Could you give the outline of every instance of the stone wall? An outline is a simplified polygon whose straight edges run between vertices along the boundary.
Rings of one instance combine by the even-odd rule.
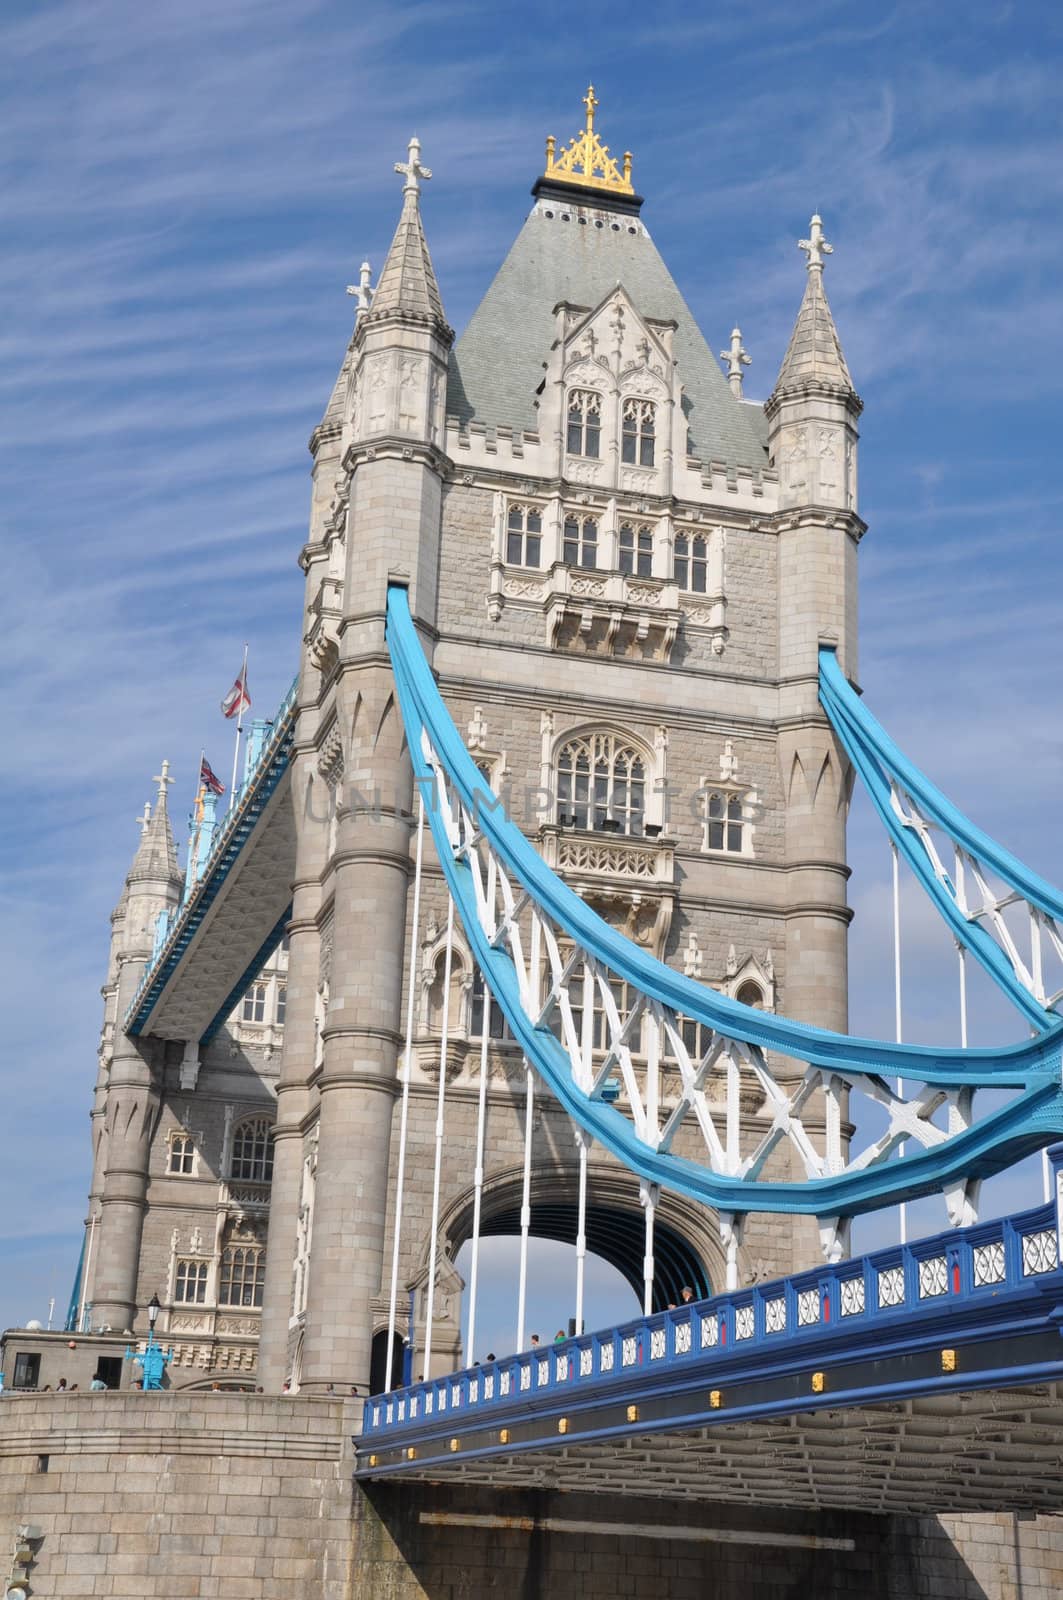
[[[40,1528],[29,1578],[33,1598],[120,1596],[146,1600],[475,1600],[498,1593],[512,1600],[606,1600],[629,1595],[677,1600],[886,1600],[1053,1600],[1063,1584],[1063,1529],[1054,1518],[1020,1518],[1004,1513],[944,1518],[889,1518],[848,1511],[795,1512],[701,1503],[602,1499],[589,1495],[391,1483],[352,1488],[350,1437],[360,1424],[357,1404],[335,1400],[185,1393],[164,1395],[6,1396],[0,1404],[0,1544],[7,1550],[20,1523]]]

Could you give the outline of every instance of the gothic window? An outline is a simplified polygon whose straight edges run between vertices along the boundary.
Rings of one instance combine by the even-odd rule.
[[[709,792],[706,801],[705,849],[712,851],[741,854],[745,851],[747,824],[744,817],[744,803],[741,795],[734,793]]]
[[[561,825],[634,835],[643,834],[646,770],[644,757],[619,735],[601,732],[571,738],[562,745],[557,755],[557,822]]]
[[[619,569],[622,574],[648,579],[652,574],[653,536],[651,528],[645,525],[636,526],[625,522],[619,528]]]
[[[540,509],[518,505],[509,506],[507,519],[506,542],[506,564],[539,569],[541,564],[542,520]]]
[[[174,1304],[204,1304],[206,1297],[208,1270],[208,1264],[205,1260],[179,1259],[175,1264],[174,1297]]]
[[[265,1016],[267,986],[265,983],[255,983],[244,996],[242,1008],[242,1021],[253,1023],[263,1023]]]
[[[265,1252],[258,1244],[229,1244],[223,1252],[221,1265],[219,1303],[226,1306],[261,1307],[263,1299]]]
[[[735,995],[736,1000],[747,1006],[758,1009],[764,1009],[764,994],[759,984],[751,980],[745,982],[740,985]]]
[[[695,535],[680,532],[675,535],[673,569],[675,582],[680,589],[696,593],[707,593],[708,553],[708,542],[705,536],[699,534]]]
[[[275,1020],[278,1025],[283,1025],[286,1017],[286,984],[279,984],[277,990],[275,1009]]]
[[[567,435],[567,449],[570,454],[596,458],[600,456],[601,396],[592,391],[573,389],[569,396]]]
[[[170,1135],[167,1170],[170,1175],[189,1175],[193,1174],[194,1156],[194,1142],[190,1134],[176,1133]]]
[[[570,515],[564,519],[563,559],[566,565],[591,570],[595,569],[597,564],[598,522],[594,517]]]
[[[470,1028],[470,1037],[482,1038],[485,1003],[485,987],[482,971],[477,967],[474,973],[471,997]],[[492,1000],[489,1023],[489,1038],[497,1040],[511,1037],[503,1012],[497,1002]]]
[[[236,1180],[264,1183],[271,1182],[273,1173],[273,1123],[264,1116],[242,1122],[236,1127],[233,1137],[231,1168],[231,1177]]]
[[[655,460],[655,407],[651,402],[630,397],[623,403],[622,432],[622,461],[626,464],[653,467]]]
[[[444,1004],[444,980],[446,969],[445,951],[440,951],[432,968],[432,980],[428,989],[427,1001],[428,1011],[428,1032],[435,1034],[442,1033]],[[464,970],[461,952],[455,948],[451,954],[450,996],[447,1020],[450,1035],[460,1031],[462,1018],[462,982]]]

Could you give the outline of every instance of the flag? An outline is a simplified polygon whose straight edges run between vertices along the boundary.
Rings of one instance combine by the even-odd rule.
[[[226,719],[231,719],[251,707],[251,702],[247,687],[247,671],[245,662],[231,689],[221,704],[221,709]]]
[[[225,791],[224,786],[215,774],[204,757],[201,761],[200,785],[215,795],[220,797]],[[249,701],[245,702],[249,705]]]

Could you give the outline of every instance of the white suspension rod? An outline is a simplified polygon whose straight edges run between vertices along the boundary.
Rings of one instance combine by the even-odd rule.
[[[482,1029],[480,1058],[477,1133],[474,1175],[474,1205],[466,1361],[466,1366],[475,1361],[475,1338],[477,1313],[478,1275],[484,1160],[488,1058],[492,997],[484,975],[480,972],[483,986]]]
[[[902,991],[899,857],[896,843],[891,839],[892,867],[894,970],[895,1008],[895,1031],[897,1043],[902,1043]],[[907,1242],[907,1205],[902,1201],[899,1207],[899,1233],[901,1245]],[[897,1094],[902,1100],[904,1093],[904,1078],[897,1077]],[[898,1147],[898,1156],[903,1158],[905,1142],[901,1141]]]
[[[530,1233],[531,1211],[530,1198],[534,1097],[534,1079],[530,1065],[526,1062],[526,1089],[522,1199],[520,1222],[521,1229],[517,1327],[517,1351],[523,1350],[525,1345],[528,1242]]]
[[[446,1073],[449,1038],[449,1023],[454,921],[454,900],[448,893],[448,907],[444,967],[444,982],[440,1050],[439,1082],[435,1136],[435,1154],[426,1319],[426,1332],[423,1369],[426,1380],[430,1375],[438,1239],[438,1229],[445,1108]]]
[[[653,1290],[655,1273],[654,1262],[654,1230],[656,1203],[658,1192],[655,1185],[642,1185],[641,1198],[645,1213],[645,1245],[643,1267],[643,1303],[644,1315],[649,1316],[653,1308]]]
[[[582,1130],[576,1129],[576,1138],[579,1155],[579,1186],[576,1249],[576,1283],[575,1330],[577,1335],[582,1334],[584,1321],[583,1315],[586,1248],[586,1221],[588,1142]]]
[[[389,1309],[386,1390],[391,1391],[393,1375],[393,1356],[396,1331],[398,1277],[404,1192],[415,997],[419,943],[419,924],[422,875],[424,812],[423,794],[419,791],[413,905],[409,952],[409,974],[398,1165]],[[408,1329],[412,1359],[413,1329]]]

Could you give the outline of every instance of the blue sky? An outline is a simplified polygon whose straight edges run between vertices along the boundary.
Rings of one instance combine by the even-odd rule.
[[[5,231],[0,263],[0,439],[7,527],[0,652],[10,711],[2,927],[7,991],[3,1091],[8,1144],[0,1203],[0,1326],[42,1315],[69,1292],[88,1175],[88,1119],[110,912],[137,839],[134,823],[164,755],[179,774],[173,811],[185,814],[201,744],[222,773],[230,744],[217,708],[249,639],[256,712],[278,701],[296,666],[310,431],[324,405],[351,328],[346,288],[364,255],[379,267],[398,213],[400,183],[391,170],[415,130],[434,174],[423,212],[449,318],[460,331],[520,225],[549,131],[564,140],[580,126],[584,85],[594,78],[604,139],[633,152],[648,225],[715,350],[739,320],[752,358],[746,393],[768,394],[804,284],[796,241],[818,207],[835,248],[827,283],[851,369],[864,400],[861,509],[871,528],[862,553],[862,679],[871,704],[901,742],[980,823],[1057,882],[1061,744],[1057,723],[1061,375],[1063,371],[1063,164],[1058,87],[1063,16],[1050,5],[719,4],[709,8],[617,4],[587,23],[585,8],[436,3],[362,7],[305,0],[186,0],[177,8],[98,0],[22,5],[9,0],[0,23],[0,163]],[[892,1029],[887,846],[859,805],[852,821],[852,1027],[885,1035]],[[915,1039],[956,1040],[955,964],[947,937],[912,896],[905,904],[907,1033]],[[1018,1038],[1022,1029],[975,989],[976,1039]],[[1036,1199],[1036,1175],[997,1186],[1000,1205]]]

